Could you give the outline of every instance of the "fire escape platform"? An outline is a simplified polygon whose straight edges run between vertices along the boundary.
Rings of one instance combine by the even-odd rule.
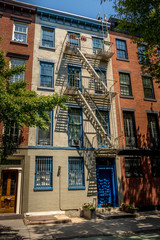
[[[80,88],[72,86],[67,86],[64,92],[64,95],[69,95],[73,96],[77,95],[77,90]]]
[[[99,157],[116,157],[118,151],[116,150],[118,149],[112,148],[108,148],[102,147],[95,150],[95,152],[96,156]]]

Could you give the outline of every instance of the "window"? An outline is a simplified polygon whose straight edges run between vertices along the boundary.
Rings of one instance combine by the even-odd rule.
[[[160,156],[153,156],[149,159],[151,160],[152,172],[152,176],[155,177],[160,177]]]
[[[75,157],[69,157],[68,175],[69,183],[69,189],[85,189],[84,176],[84,162],[83,158]]]
[[[126,147],[136,147],[136,132],[134,118],[134,113],[132,112],[123,112],[124,128],[125,135]]]
[[[80,88],[81,86],[81,69],[77,67],[68,66],[68,85],[73,87],[77,87]]]
[[[40,87],[45,88],[53,88],[54,86],[54,64],[52,63],[44,62],[40,62]]]
[[[80,147],[82,144],[82,113],[81,109],[75,108],[71,108],[69,111],[69,127],[68,131],[69,145],[70,146]]]
[[[109,116],[109,112],[107,111],[99,110],[96,115],[97,115],[97,117],[102,126],[108,135],[110,135],[110,129]],[[101,136],[97,133],[97,140],[98,146],[104,146],[105,144]]]
[[[16,59],[10,59],[11,67],[14,66],[21,66],[25,65],[25,61],[24,60]],[[21,81],[19,80],[24,80],[25,78],[25,73],[24,72],[20,74],[18,74],[20,75],[16,74],[13,76],[12,77],[11,81],[14,82]]]
[[[17,22],[14,22],[13,35],[13,40],[19,42],[23,43],[27,43],[28,28],[28,24],[21,23]]]
[[[160,49],[158,49],[158,54],[160,60]]]
[[[124,59],[128,59],[126,45],[126,41],[118,39],[116,41],[117,53],[117,57],[120,58]]]
[[[19,144],[20,140],[20,130],[18,125],[16,125],[16,123],[12,120],[10,120],[6,123],[4,123],[4,130],[8,138],[8,141],[12,140],[14,143]]]
[[[125,73],[119,73],[120,83],[120,87],[121,95],[124,96],[131,96],[132,94],[131,90],[130,75]]]
[[[125,176],[128,177],[143,177],[141,163],[141,158],[139,157],[125,157]]]
[[[45,123],[48,127],[49,128],[45,130],[40,128],[39,126],[37,129],[37,144],[40,145],[46,145],[51,146],[52,144],[52,126],[53,112],[50,112],[49,114],[50,120],[49,122],[45,122]]]
[[[138,54],[139,62],[141,63],[145,61],[145,46],[144,45],[142,46],[138,46]]]
[[[142,77],[144,92],[144,96],[145,98],[154,99],[155,97],[154,98],[154,93],[152,79],[151,77],[144,76]]]
[[[104,71],[97,70],[99,71],[96,71],[99,76],[101,78],[101,82],[102,80],[105,84],[106,86],[106,72]],[[101,85],[95,83],[95,93],[98,94],[103,94],[103,92],[101,86]]]
[[[47,27],[42,27],[42,36],[41,45],[45,47],[50,47],[50,48],[54,47],[54,29],[46,28]]]
[[[155,148],[159,146],[159,131],[158,122],[158,118],[157,114],[147,114],[148,120],[148,126],[150,138],[151,147],[154,147]]]
[[[102,50],[103,52],[104,48],[103,39],[93,37],[92,39],[93,49],[93,53],[95,53],[100,50]]]
[[[71,32],[68,32],[68,42],[72,45],[77,46],[75,47],[80,47],[80,34]]]
[[[34,189],[37,190],[53,190],[52,176],[53,174],[53,162],[52,157],[36,157],[35,164],[35,184]]]

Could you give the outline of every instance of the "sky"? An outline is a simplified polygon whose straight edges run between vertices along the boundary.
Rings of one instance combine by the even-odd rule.
[[[95,19],[100,12],[100,16],[103,18],[105,13],[107,16],[107,18],[108,20],[111,15],[114,15],[114,11],[112,7],[112,2],[108,1],[107,1],[101,5],[100,2],[100,0],[20,0],[18,1],[23,2],[35,5],[49,8],[53,9],[67,12]]]

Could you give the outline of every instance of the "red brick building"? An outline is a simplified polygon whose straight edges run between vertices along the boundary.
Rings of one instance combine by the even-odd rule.
[[[115,53],[112,58],[113,78],[117,82],[115,85],[115,91],[118,92],[120,105],[120,118],[119,116],[118,101],[117,104],[118,136],[123,135],[124,142],[121,141],[119,154],[120,156],[122,175],[123,197],[125,202],[133,204],[142,207],[148,206],[152,207],[156,205],[160,205],[160,158],[159,143],[160,107],[160,94],[159,85],[154,81],[150,75],[143,74],[139,62],[143,56],[143,47],[138,49],[136,44],[132,43],[132,37],[126,34],[117,32],[115,29],[117,25],[117,19],[111,18],[110,41],[113,42],[113,46]],[[141,54],[139,60],[137,53],[139,50]]]
[[[33,54],[34,40],[35,18],[36,8],[30,5],[21,3],[14,1],[4,0],[0,0],[0,36],[2,37],[2,41],[0,44],[0,48],[4,51],[6,58],[9,62],[9,65],[21,65],[26,64],[26,70],[24,74],[16,75],[10,80],[14,82],[16,81],[25,79],[28,83],[27,88],[31,90],[32,74]],[[5,162],[1,161],[0,168],[0,213],[14,213],[12,212],[20,213],[23,205],[22,193],[22,185],[25,189],[25,185],[28,177],[27,172],[25,175],[26,167],[23,166],[27,163],[26,159],[28,146],[28,133],[30,129],[26,128],[21,131],[20,141],[21,143],[17,153],[13,156],[9,156]],[[13,132],[12,134],[17,134],[15,124],[11,122],[11,128]],[[1,125],[0,132],[0,136],[2,133],[3,125]]]

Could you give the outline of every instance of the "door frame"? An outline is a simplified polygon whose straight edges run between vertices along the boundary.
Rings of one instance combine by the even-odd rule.
[[[118,192],[117,183],[116,170],[115,159],[113,158],[109,158],[97,157],[96,160],[96,173],[101,169],[107,170],[107,169],[112,171],[112,191],[114,203],[113,202],[113,207],[117,207],[119,206],[118,201]],[[105,165],[105,161],[107,161],[108,159],[111,164],[110,166]],[[98,161],[100,160],[104,162],[104,164],[99,164]],[[98,184],[97,186],[97,203],[98,201]]]
[[[22,196],[22,189],[21,191],[22,185],[21,187],[22,177],[22,167],[16,167],[6,166],[2,166],[0,169],[0,181],[2,176],[2,171],[16,171],[16,170],[18,171],[17,184],[16,202],[15,211],[16,214],[20,214],[21,212],[22,199],[21,194]],[[1,184],[2,184],[1,180],[0,183]]]

